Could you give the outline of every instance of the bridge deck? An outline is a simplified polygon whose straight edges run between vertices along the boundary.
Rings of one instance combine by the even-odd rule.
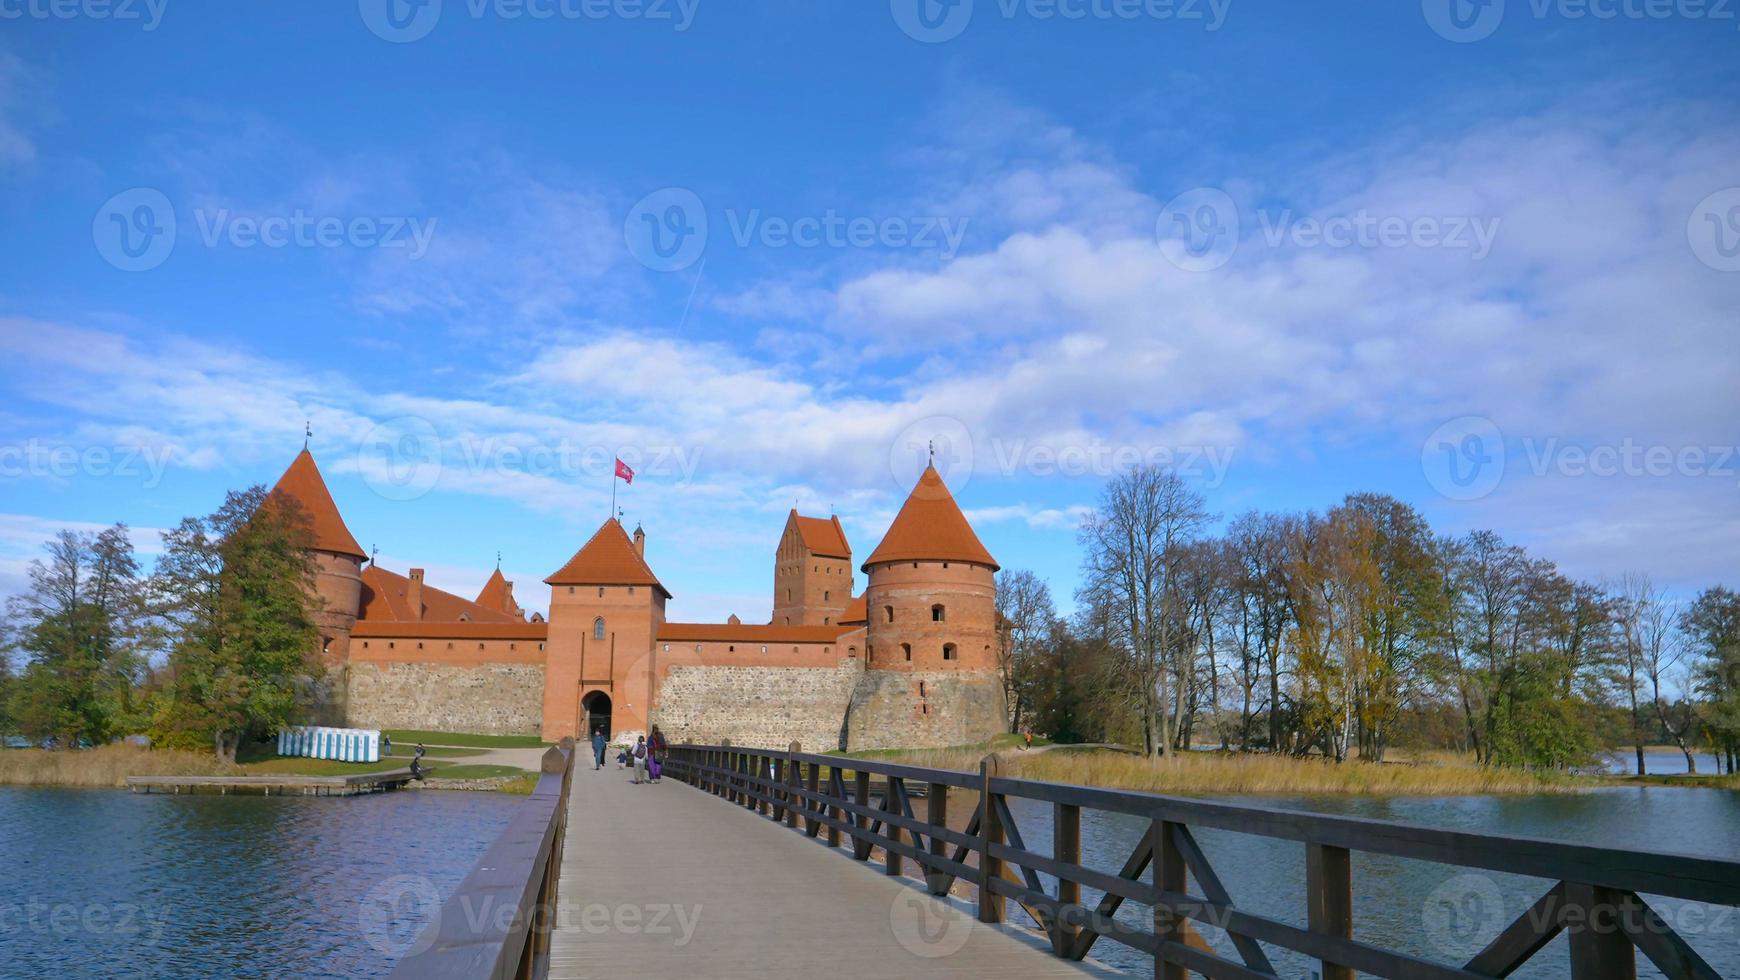
[[[656,785],[633,785],[627,773],[612,766],[597,772],[583,762],[574,775],[549,972],[551,980],[622,977],[695,979],[740,977],[908,978],[917,976],[1031,978],[1105,976],[1105,968],[1053,958],[1045,947],[1009,929],[978,924],[967,912],[930,897],[911,880],[888,878],[878,867],[857,863],[796,831],[670,779]]]

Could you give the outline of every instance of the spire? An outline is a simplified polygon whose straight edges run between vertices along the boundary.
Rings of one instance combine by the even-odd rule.
[[[313,533],[315,550],[355,557],[360,560],[368,558],[347,528],[339,511],[309,450],[305,447],[296,457],[274,487],[268,498],[282,495],[296,502],[308,517]]]
[[[668,599],[670,595],[638,552],[619,521],[614,518],[605,522],[563,567],[544,580],[548,585],[646,585],[658,588]]]
[[[311,429],[311,421],[305,419],[305,440],[303,449],[308,450],[312,434]]]
[[[893,561],[950,560],[988,565],[995,571],[999,566],[979,540],[933,465],[927,467],[880,543],[861,567],[867,572],[872,565]]]

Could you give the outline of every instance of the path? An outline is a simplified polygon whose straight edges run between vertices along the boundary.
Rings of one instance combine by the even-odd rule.
[[[595,977],[680,978],[686,980],[739,977],[872,978],[954,977],[1044,978],[1112,975],[1102,967],[1056,959],[1039,941],[1012,928],[981,925],[959,906],[931,898],[911,879],[896,879],[769,819],[673,780],[654,785],[633,785],[628,774],[611,766],[599,772],[584,764],[574,773],[549,980]]]

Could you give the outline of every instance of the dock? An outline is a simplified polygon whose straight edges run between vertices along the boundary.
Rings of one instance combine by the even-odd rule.
[[[354,796],[403,788],[413,778],[409,768],[385,772],[342,776],[263,775],[259,776],[128,776],[125,784],[131,793],[172,794],[315,796]]]

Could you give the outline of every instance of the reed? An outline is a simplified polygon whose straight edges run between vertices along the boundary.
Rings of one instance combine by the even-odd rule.
[[[1580,792],[1602,784],[1593,778],[1484,767],[1449,753],[1422,754],[1408,760],[1375,764],[1352,761],[1341,763],[1283,756],[1196,752],[1152,759],[1120,750],[1060,748],[1045,752],[999,751],[1005,774],[1027,779],[1173,794],[1230,796],[1245,795],[1346,795],[1407,796],[1559,793]],[[976,771],[985,752],[974,747],[876,754],[878,760],[962,771]]]
[[[108,788],[125,786],[126,777],[134,775],[223,775],[235,773],[236,769],[219,762],[212,753],[170,750],[156,750],[125,744],[115,744],[79,751],[49,751],[37,749],[11,749],[0,751],[0,784],[34,786],[100,787]]]

